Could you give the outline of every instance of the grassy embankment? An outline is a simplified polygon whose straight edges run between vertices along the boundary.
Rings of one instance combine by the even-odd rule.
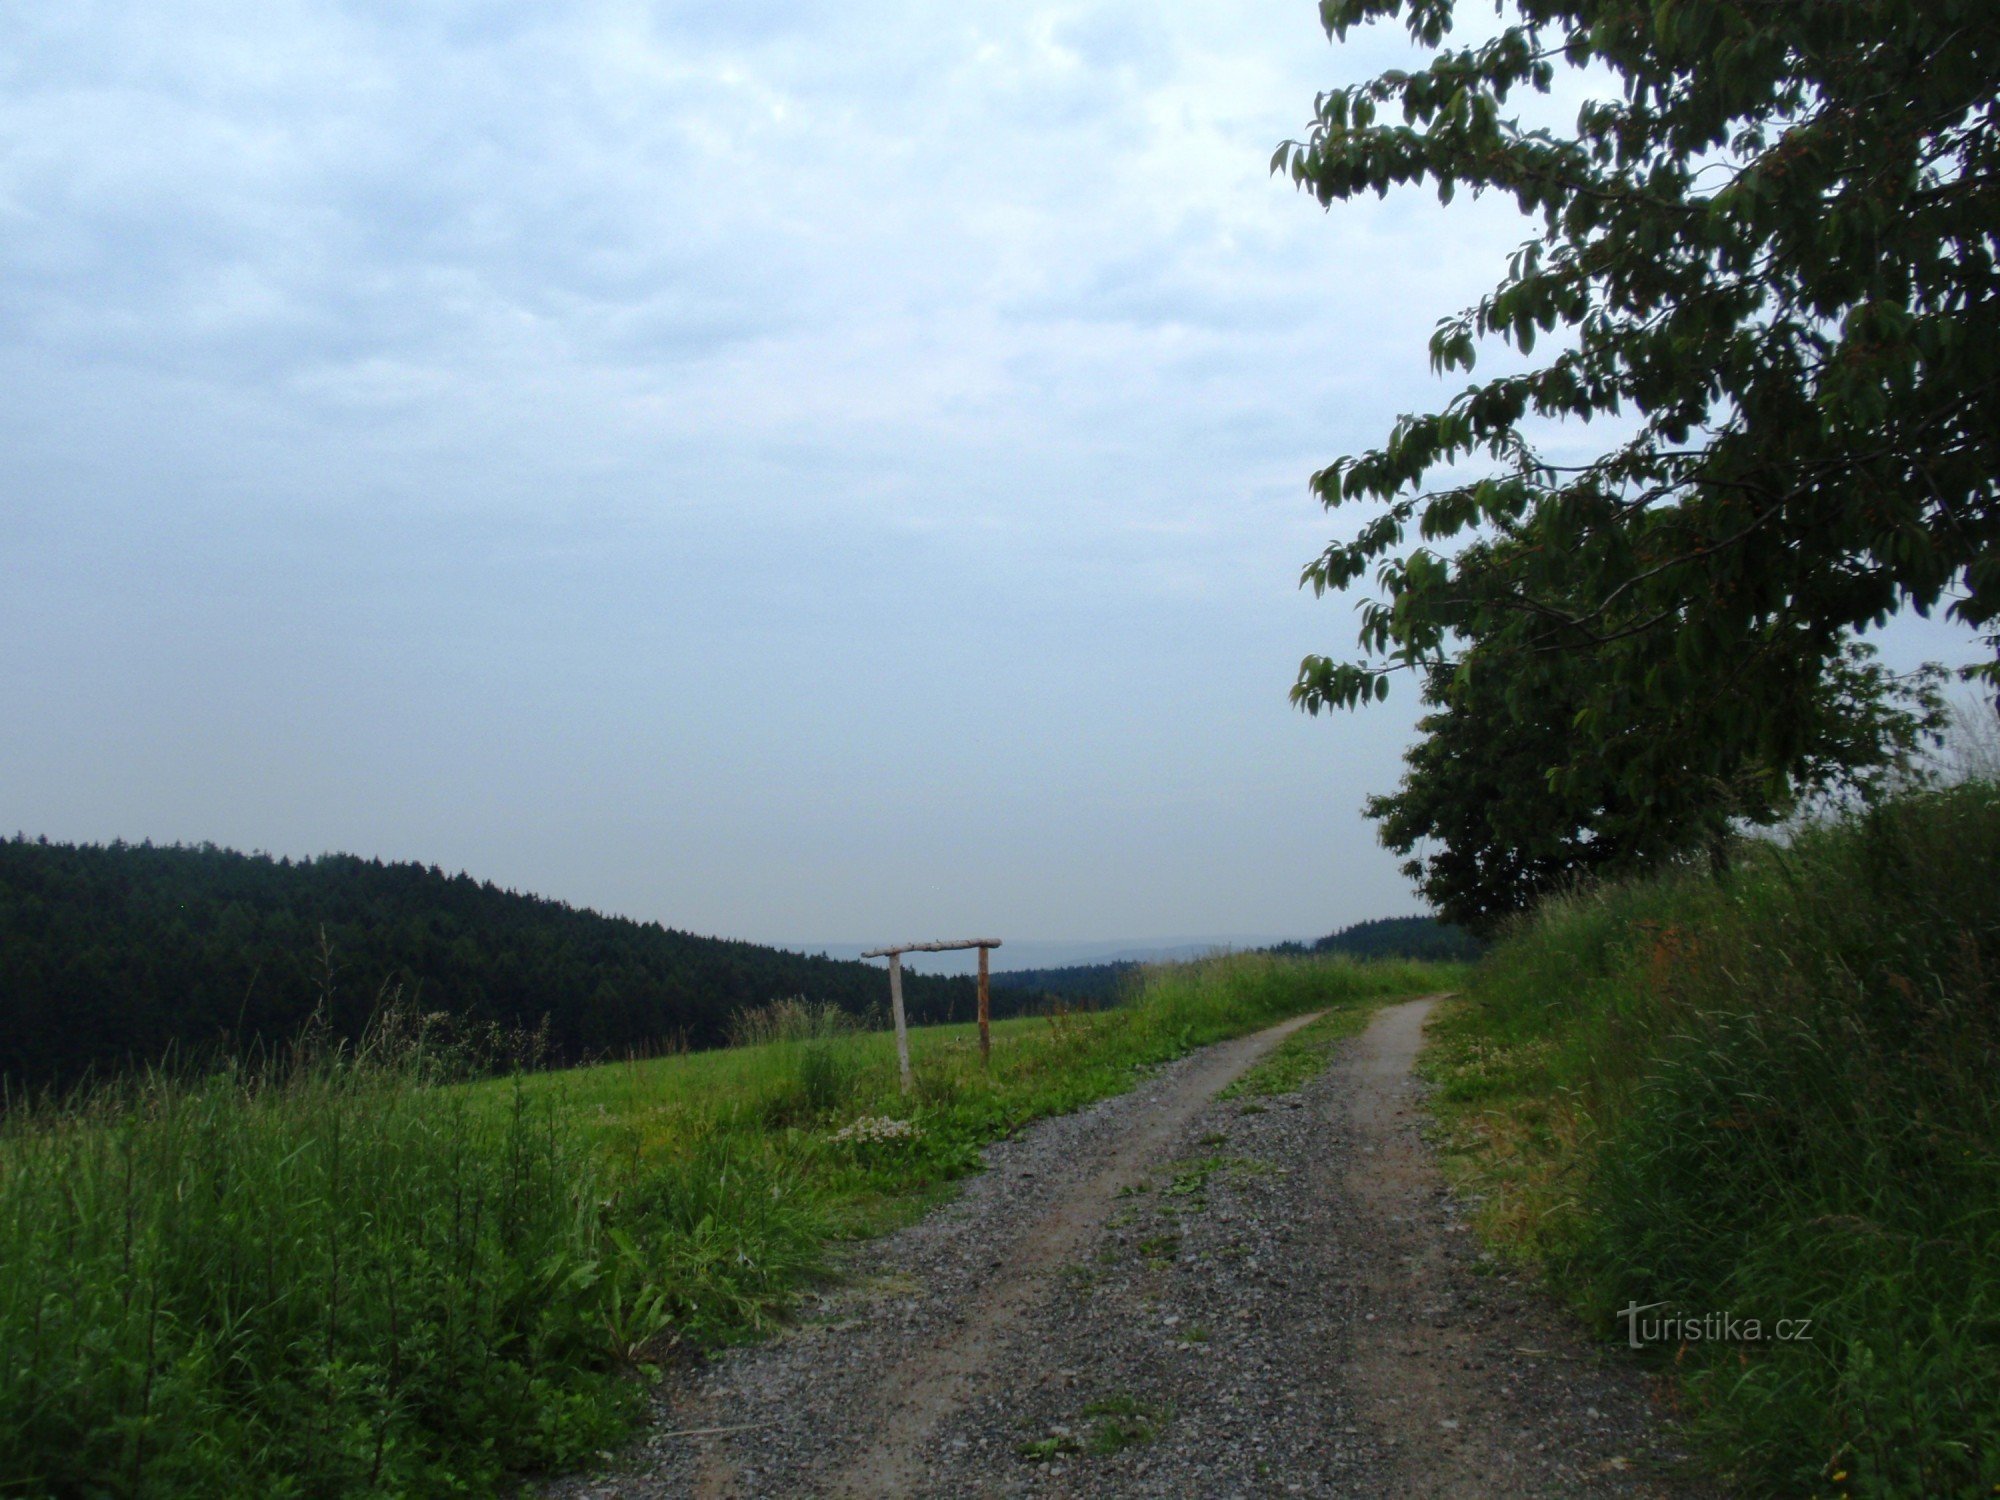
[[[0,1494],[317,1496],[494,1493],[514,1475],[580,1462],[626,1433],[642,1405],[642,1371],[670,1353],[753,1336],[772,1325],[836,1242],[904,1221],[975,1164],[980,1145],[1029,1121],[1124,1089],[1146,1070],[1193,1047],[1320,1006],[1362,1010],[1375,1000],[1445,986],[1458,975],[1434,966],[1246,957],[1150,971],[1140,992],[1118,1009],[996,1026],[991,1071],[981,1071],[969,1026],[917,1032],[917,1094],[899,1095],[889,1037],[845,1032],[837,1014],[783,1006],[749,1019],[761,1046],[472,1084],[451,1081],[459,1061],[418,1034],[381,1035],[358,1052],[323,1051],[279,1069],[149,1081],[60,1109],[15,1107],[0,1124]]]
[[[1917,1496],[2000,1494],[2000,789],[1975,782],[1750,849],[1727,877],[1685,872],[1551,902],[1487,958],[1468,995],[1435,1028],[1426,1062],[1462,1181],[1481,1193],[1488,1235],[1549,1271],[1610,1337],[1627,1335],[1619,1308],[1654,1303],[1650,1356],[1671,1369],[1683,1412],[1712,1457],[1751,1494]],[[1714,1313],[1758,1320],[1760,1337],[1697,1339],[1663,1321]]]

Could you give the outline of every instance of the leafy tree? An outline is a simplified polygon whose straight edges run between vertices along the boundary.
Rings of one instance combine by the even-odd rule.
[[[1810,726],[1798,764],[1781,797],[1765,768],[1747,760],[1725,778],[1705,774],[1714,761],[1699,746],[1684,747],[1682,770],[1636,795],[1628,790],[1627,761],[1661,758],[1644,734],[1630,732],[1586,739],[1573,731],[1573,715],[1594,689],[1594,663],[1574,655],[1540,654],[1507,664],[1479,659],[1470,671],[1433,668],[1423,693],[1433,711],[1419,722],[1422,738],[1405,753],[1407,771],[1398,792],[1366,802],[1384,844],[1409,858],[1402,868],[1443,918],[1485,936],[1548,893],[1590,874],[1628,869],[1701,847],[1721,865],[1737,823],[1773,823],[1813,799],[1873,798],[1910,767],[1925,741],[1937,743],[1947,716],[1935,667],[1903,681],[1890,676],[1867,645],[1849,642],[1821,679],[1821,690],[1806,709]]]
[[[1432,61],[1322,95],[1308,140],[1281,145],[1273,163],[1325,204],[1406,184],[1510,194],[1539,225],[1489,297],[1440,324],[1429,346],[1436,370],[1472,370],[1481,340],[1497,336],[1525,355],[1560,330],[1552,357],[1469,387],[1435,413],[1403,416],[1380,448],[1335,460],[1312,480],[1324,504],[1378,506],[1351,541],[1335,542],[1304,573],[1315,590],[1343,589],[1373,570],[1382,593],[1362,608],[1361,660],[1305,659],[1292,694],[1309,711],[1387,696],[1389,673],[1416,670],[1453,727],[1505,723],[1510,745],[1476,743],[1496,776],[1507,753],[1558,772],[1551,793],[1567,808],[1603,807],[1631,849],[1663,848],[1684,831],[1690,807],[1661,788],[1765,781],[1748,805],[1779,805],[1813,776],[1849,630],[1941,606],[2000,644],[2000,12],[1986,0],[1517,0],[1490,41],[1453,45],[1454,0],[1322,0],[1322,19],[1336,40],[1366,22],[1400,18]],[[1518,94],[1550,94],[1564,68],[1614,78],[1617,90],[1584,106],[1569,134],[1524,126],[1508,112]],[[1586,463],[1556,464],[1537,445],[1552,425],[1612,418],[1623,435]],[[1584,850],[1528,843],[1520,857],[1575,865]],[[1572,736],[1606,753],[1564,754]]]

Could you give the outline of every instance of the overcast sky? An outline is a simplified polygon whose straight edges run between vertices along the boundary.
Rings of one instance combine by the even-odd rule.
[[[1413,705],[1315,722],[1285,701],[1298,657],[1352,646],[1353,605],[1297,593],[1297,572],[1332,532],[1305,488],[1311,470],[1442,396],[1423,349],[1433,322],[1491,285],[1524,227],[1505,205],[1395,199],[1323,212],[1266,172],[1274,145],[1305,130],[1315,92],[1397,61],[1396,37],[1333,49],[1309,0],[1065,3],[701,0],[678,4],[74,0],[0,10],[0,828],[65,839],[202,840],[296,855],[336,850],[425,861],[567,900],[700,931],[791,943],[983,934],[1047,939],[1308,933],[1417,907],[1357,807],[1394,783]]]

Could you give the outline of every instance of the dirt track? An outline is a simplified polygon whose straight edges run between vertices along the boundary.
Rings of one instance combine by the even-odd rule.
[[[564,1497],[768,1496],[1689,1494],[1641,1379],[1614,1354],[1582,1344],[1569,1318],[1480,1255],[1423,1146],[1410,1071],[1429,1001],[1389,1007],[1301,1093],[1276,1100],[1215,1102],[1215,1093],[1304,1019],[1185,1058],[1128,1095],[1035,1127],[994,1149],[959,1201],[919,1225],[858,1249],[840,1286],[813,1301],[794,1333],[680,1376],[661,1395],[657,1435],[612,1472],[554,1487]]]

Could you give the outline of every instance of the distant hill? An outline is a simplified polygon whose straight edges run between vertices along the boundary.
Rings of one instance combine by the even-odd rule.
[[[1237,934],[1195,935],[1089,940],[1050,940],[1010,937],[991,956],[997,970],[1009,972],[1079,970],[1107,965],[1188,961],[1219,951],[1244,951],[1264,948],[1283,940],[1272,935]],[[912,954],[905,961],[905,969],[944,974],[974,973],[977,955],[966,951]],[[879,938],[865,942],[793,944],[805,951],[825,951],[837,957],[855,957],[865,949],[882,945]]]
[[[1369,920],[1348,926],[1308,944],[1280,944],[1271,951],[1287,952],[1344,953],[1361,959],[1398,958],[1438,961],[1468,961],[1478,958],[1485,945],[1461,928],[1428,917],[1414,916]]]
[[[62,1083],[184,1050],[288,1042],[322,1002],[334,1033],[351,1038],[362,1030],[385,989],[400,986],[423,1007],[476,1023],[533,1029],[545,1022],[553,1061],[575,1060],[680,1042],[699,1047],[722,1042],[734,1011],[796,994],[862,1015],[887,1005],[882,967],[700,936],[581,909],[424,866],[334,855],[295,861],[201,846],[71,846],[16,838],[0,842],[0,1074],[11,1086]],[[971,980],[909,974],[904,993],[913,1020],[968,1019],[977,1005]]]
[[[1483,951],[1483,944],[1461,929],[1424,916],[1367,920],[1310,942],[1278,942],[1262,950],[1280,954],[1341,953],[1360,959],[1404,958],[1437,961],[1473,960]],[[1009,970],[994,973],[990,979],[996,995],[1003,989],[1074,1005],[1101,1005],[1116,1002],[1143,964],[1136,961],[1115,960],[1073,965]],[[1211,949],[1195,947],[1173,957],[1197,957]]]
[[[993,974],[990,981],[994,994],[1010,991],[1047,998],[1073,1005],[1104,1006],[1118,1001],[1143,965],[1131,960],[1090,964],[1002,971]]]

